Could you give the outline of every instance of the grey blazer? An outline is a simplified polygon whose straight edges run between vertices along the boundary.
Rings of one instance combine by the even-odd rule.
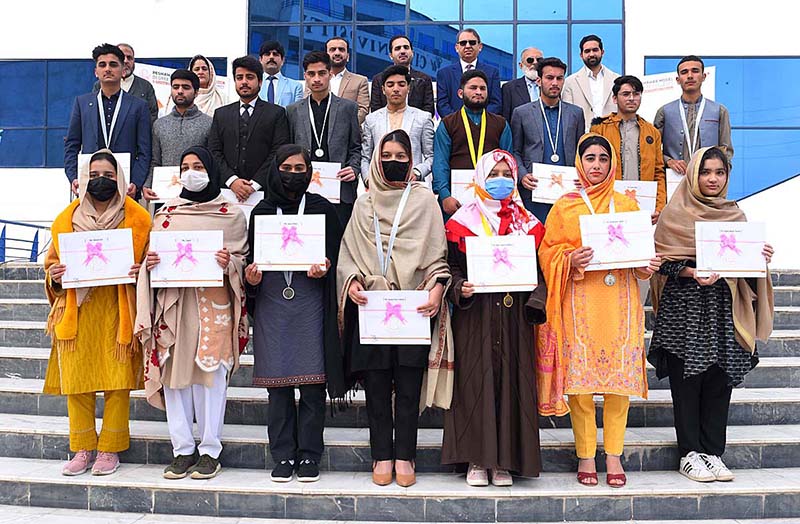
[[[431,172],[433,159],[434,126],[430,113],[408,105],[403,116],[402,129],[406,131],[411,139],[412,151],[412,166],[420,173],[420,178],[424,178]],[[362,137],[361,170],[362,178],[366,184],[369,174],[369,167],[372,157],[374,147],[379,144],[384,135],[388,132],[388,109],[384,107],[367,115],[363,126]]]
[[[354,102],[331,94],[329,102],[331,104],[328,117],[327,150],[330,162],[338,162],[344,167],[351,166],[358,177],[361,164],[361,132],[358,120],[358,105]],[[292,142],[307,148],[312,151],[316,148],[310,121],[310,112],[307,97],[286,107]],[[358,178],[350,182],[341,184],[341,202],[349,204],[355,202]]]

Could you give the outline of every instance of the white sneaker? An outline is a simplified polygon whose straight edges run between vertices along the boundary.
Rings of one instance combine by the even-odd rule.
[[[712,482],[716,480],[716,476],[708,468],[705,462],[697,452],[692,451],[680,459],[680,463],[679,472],[683,475],[692,480],[699,482]]]
[[[733,473],[727,467],[723,462],[720,457],[706,454],[699,454],[699,456],[703,461],[710,472],[714,475],[716,480],[721,481],[732,481],[735,477]]]

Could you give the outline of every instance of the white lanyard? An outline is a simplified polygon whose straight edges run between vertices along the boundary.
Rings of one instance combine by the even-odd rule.
[[[292,283],[293,277],[293,273],[290,271],[284,271],[283,274],[286,285],[290,288]],[[297,215],[301,217],[304,213],[305,205],[305,194],[304,194],[299,205]],[[277,215],[283,215],[282,209],[279,207],[276,208]]]
[[[98,92],[97,99],[103,137],[106,148],[110,148],[110,141],[114,130],[121,104],[123,94],[123,90],[120,89],[118,98],[112,118],[109,131],[106,126],[105,108],[102,99],[102,90]]]
[[[315,123],[314,113],[311,107],[311,96],[308,97],[309,101],[309,115],[313,133],[316,144],[318,149],[322,149],[322,144],[321,142],[324,132],[332,100],[329,94],[324,117],[322,127],[318,135]]]
[[[596,214],[593,206],[591,202],[586,193],[585,188],[582,188],[580,191],[581,196],[592,214]],[[610,215],[615,213],[615,208],[614,197],[612,193],[609,207],[609,211]]]
[[[373,216],[375,231],[375,240],[378,260],[382,276],[385,276],[388,271],[388,267],[391,260],[391,255],[403,210],[406,205],[412,186],[409,182],[404,191],[394,217],[386,253],[385,256],[382,248],[382,244],[379,221],[377,216],[373,211]]]
[[[560,130],[561,117],[561,113],[562,107],[561,101],[559,98],[558,111],[558,116],[556,130],[555,139],[553,138],[548,119],[545,112],[544,106],[544,102],[540,100],[539,105],[542,113],[548,136],[551,146],[553,154],[557,154],[557,146]]]
[[[696,149],[697,142],[701,120],[704,110],[706,99],[703,97],[696,116],[693,136],[691,137],[691,141],[688,146],[689,157],[692,157]],[[678,100],[681,120],[686,139],[689,140],[690,136],[686,113],[686,109],[681,99]]]

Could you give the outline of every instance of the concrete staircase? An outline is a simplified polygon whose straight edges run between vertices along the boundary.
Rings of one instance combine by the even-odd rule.
[[[267,474],[272,465],[265,428],[267,401],[266,390],[250,387],[253,357],[247,354],[229,392],[221,473],[216,479],[169,481],[161,478],[161,470],[171,459],[171,447],[163,413],[148,406],[140,392],[134,392],[131,405],[131,449],[122,455],[123,467],[113,476],[64,478],[59,472],[69,449],[65,399],[41,394],[50,346],[43,329],[47,311],[41,267],[31,265],[0,266],[0,504],[139,513],[163,513],[210,516],[334,520],[407,521],[609,521],[671,519],[733,519],[800,518],[800,272],[780,272],[772,277],[776,286],[776,329],[768,344],[760,346],[761,364],[733,394],[726,462],[738,476],[732,483],[699,484],[686,480],[676,472],[678,462],[668,384],[657,381],[650,370],[651,397],[632,401],[623,463],[629,475],[628,487],[614,490],[602,484],[591,488],[576,484],[573,441],[568,418],[540,418],[544,472],[539,479],[516,479],[513,488],[470,488],[464,483],[463,474],[439,463],[442,415],[438,410],[422,415],[419,439],[418,484],[410,488],[373,486],[363,393],[356,396],[350,409],[327,419],[321,481],[310,484],[273,484]]]

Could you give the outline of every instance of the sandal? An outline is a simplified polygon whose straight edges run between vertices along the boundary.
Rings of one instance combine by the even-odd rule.
[[[614,474],[608,473],[606,476],[606,482],[609,487],[616,488],[621,488],[625,486],[627,482],[626,476],[624,473],[620,474]],[[618,482],[612,482],[616,480]]]
[[[581,484],[585,486],[594,486],[598,485],[598,477],[596,472],[580,472],[580,470],[577,474],[577,481]]]

